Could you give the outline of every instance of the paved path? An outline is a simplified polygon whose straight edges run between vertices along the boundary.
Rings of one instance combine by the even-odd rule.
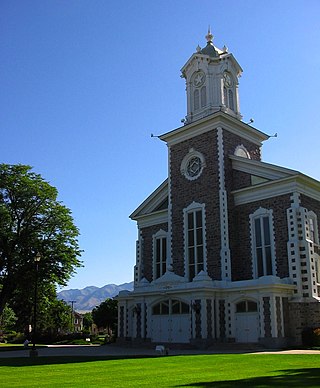
[[[123,347],[112,345],[101,346],[89,345],[82,345],[84,346],[76,345],[72,346],[68,345],[62,346],[50,345],[47,347],[38,349],[38,357],[55,356],[88,356],[97,357],[110,356],[114,357],[135,356],[152,356],[157,355],[155,349]],[[217,351],[213,350],[183,349],[183,350],[173,349],[169,351],[169,355],[185,355],[208,354],[240,353],[253,354],[253,353],[264,354],[318,354],[320,357],[320,351],[312,350],[284,350],[261,351],[240,350],[235,351],[229,350],[225,351],[221,350]],[[16,351],[0,351],[0,358],[26,357],[30,357],[30,348]]]

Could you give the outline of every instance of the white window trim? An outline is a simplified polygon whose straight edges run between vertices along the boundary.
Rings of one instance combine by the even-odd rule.
[[[188,250],[188,214],[197,210],[202,210],[202,220],[203,242],[203,249],[204,253],[203,262],[203,270],[207,273],[207,258],[206,235],[206,227],[205,208],[205,204],[198,203],[193,201],[189,206],[184,209],[183,208],[184,224],[184,256],[185,278],[189,281],[189,273]],[[195,272],[195,277],[197,274]]]
[[[264,216],[269,216],[270,240],[271,254],[272,272],[272,276],[276,276],[276,258],[274,234],[273,213],[273,209],[266,209],[261,207],[254,212],[250,216],[251,244],[252,260],[253,278],[258,278],[258,270],[256,252],[256,247],[255,243],[256,239],[255,232],[255,220]],[[262,276],[268,276],[267,274]]]
[[[309,211],[308,214],[308,223],[309,235],[309,239],[307,239],[315,244],[319,245],[319,235],[318,230],[317,215],[313,211]],[[312,219],[314,228],[314,237],[315,235],[314,241],[311,240],[310,235],[310,224],[309,220]]]
[[[308,228],[309,238],[307,238],[307,241],[313,243],[311,244],[319,245],[319,232],[318,227],[317,216],[315,212],[311,211],[309,211],[307,216],[308,218]],[[309,276],[315,275],[315,279],[317,290],[317,295],[320,296],[319,291],[318,293],[318,288],[320,284],[320,259],[319,255],[313,255],[314,265],[314,270],[311,270],[311,275]],[[310,219],[312,219],[314,228],[314,242],[310,237]],[[314,288],[313,284],[312,286],[312,290]],[[313,250],[314,252],[314,248],[313,246]],[[312,277],[311,280],[313,280]]]
[[[237,156],[249,159],[251,159],[251,158],[250,154],[246,148],[243,144],[237,146],[234,152],[234,155]]]
[[[225,71],[224,74],[223,79],[225,75],[229,76],[231,80],[231,85],[227,86],[225,82],[223,82],[223,98],[224,106],[234,112],[236,112],[237,108],[236,99],[236,90],[235,85],[236,87],[236,81],[231,72]],[[232,100],[230,105],[230,90],[232,93],[231,100]]]
[[[156,243],[157,239],[167,238],[165,239],[167,240],[166,247],[166,260],[167,262],[168,254],[168,233],[162,229],[159,230],[159,231],[152,236],[153,248],[153,280],[155,280],[157,279],[156,274],[157,276],[156,265]],[[160,277],[164,275],[164,273],[163,272],[160,276]],[[161,273],[161,269],[160,267],[160,271]]]

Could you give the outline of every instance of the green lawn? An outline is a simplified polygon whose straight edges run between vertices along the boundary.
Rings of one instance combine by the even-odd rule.
[[[244,354],[242,355],[215,355],[175,356],[148,358],[107,359],[90,357],[52,357],[0,359],[0,387],[87,387],[110,387],[114,388],[139,387],[239,387],[320,387],[320,355],[276,355]]]

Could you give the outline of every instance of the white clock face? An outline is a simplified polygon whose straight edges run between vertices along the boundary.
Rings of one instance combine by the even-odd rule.
[[[193,80],[193,83],[195,87],[199,87],[202,86],[205,81],[205,74],[201,71],[200,71],[196,73]]]
[[[231,77],[228,73],[224,73],[223,78],[224,76],[224,82],[225,86],[230,87],[232,86],[232,81]]]

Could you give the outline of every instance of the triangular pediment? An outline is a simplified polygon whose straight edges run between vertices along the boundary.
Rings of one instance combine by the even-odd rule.
[[[232,166],[234,170],[244,172],[261,179],[260,183],[236,190],[232,192],[235,204],[238,205],[246,203],[253,202],[265,199],[293,193],[303,194],[320,201],[320,182],[298,171],[258,161],[235,156],[229,156],[232,161]]]
[[[233,155],[228,157],[232,160],[232,167],[234,170],[244,172],[253,176],[257,178],[257,184],[260,178],[261,182],[259,183],[264,183],[268,181],[273,180],[281,179],[285,178],[299,174],[298,171],[286,168],[263,162],[258,160],[254,160],[238,156]]]
[[[166,271],[164,275],[154,281],[153,284],[157,285],[161,285],[166,284],[166,285],[180,283],[184,283],[188,281],[185,278],[178,275],[171,271]]]
[[[136,220],[141,217],[149,215],[153,213],[167,211],[168,203],[168,179],[166,179],[156,190],[145,199],[142,203],[130,216],[131,219]]]

